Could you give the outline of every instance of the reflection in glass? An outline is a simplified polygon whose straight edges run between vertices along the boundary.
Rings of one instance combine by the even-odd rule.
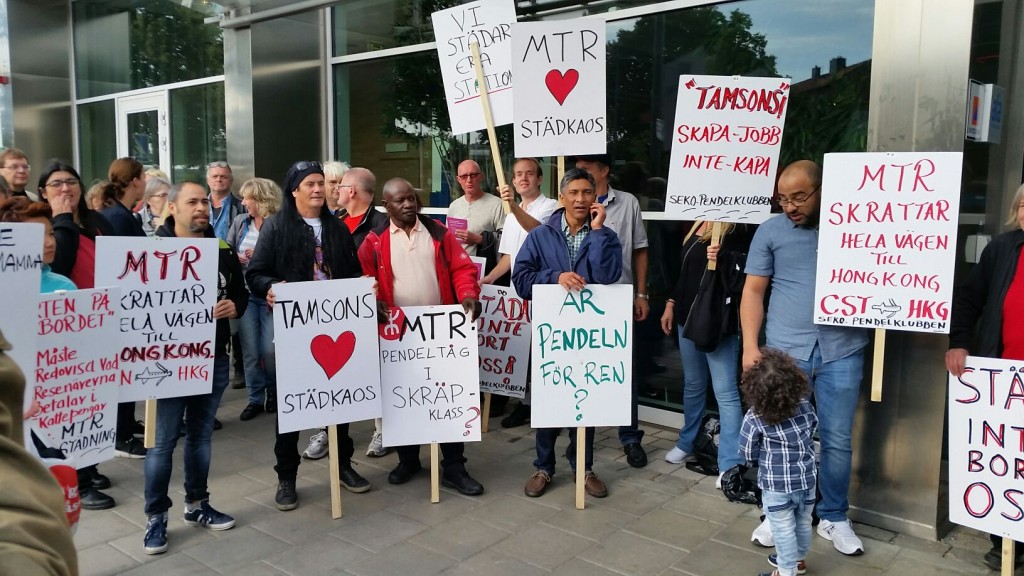
[[[212,161],[225,160],[227,156],[224,99],[224,86],[222,81],[208,84],[178,89],[170,91],[170,96],[172,181],[176,183],[186,181],[205,183],[205,166]]]
[[[89,185],[96,180],[106,178],[110,162],[117,157],[115,106],[115,100],[111,99],[77,106],[79,129],[79,144],[81,164],[77,166],[85,184]]]
[[[135,158],[145,166],[159,166],[159,112],[154,110],[127,114],[127,139],[129,150],[129,155]]]

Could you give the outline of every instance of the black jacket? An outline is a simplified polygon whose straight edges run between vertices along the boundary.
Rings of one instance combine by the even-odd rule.
[[[716,269],[724,282],[725,289],[724,296],[731,298],[729,306],[730,326],[739,326],[735,320],[745,279],[745,262],[756,227],[739,223],[731,232],[721,237]],[[677,281],[669,297],[675,300],[674,313],[677,324],[685,325],[708,263],[707,256],[707,243],[701,241],[698,235],[694,234],[682,247],[681,267]]]
[[[249,294],[244,283],[241,267],[236,255],[226,242],[218,239],[219,244],[218,259],[218,273],[217,300],[229,299],[234,302],[236,309],[236,318],[240,318],[244,313],[247,307]],[[215,356],[223,356],[227,354],[226,347],[230,337],[230,326],[227,318],[216,320],[216,335],[214,351]],[[168,216],[161,227],[156,231],[155,236],[160,237],[176,237],[173,216]],[[206,238],[216,238],[212,227],[208,226],[204,234]]]
[[[353,240],[357,250],[369,232],[388,222],[389,218],[386,213],[380,211],[371,205],[364,214],[362,219],[352,234]],[[346,209],[340,209],[336,215],[339,220],[343,222],[347,214]]]
[[[79,241],[80,235],[84,235],[88,238],[93,239],[99,235],[115,235],[109,222],[98,212],[91,210],[87,210],[82,213],[82,227],[75,223],[72,214],[68,213],[56,215],[53,219],[53,231],[57,246],[54,261],[50,268],[56,273],[70,277],[78,256]]]
[[[265,298],[272,284],[283,281],[291,282],[312,281],[315,255],[315,240],[313,228],[304,223],[294,224],[283,220],[294,216],[286,212],[278,212],[264,221],[257,244],[246,271],[245,278],[253,294],[259,298]],[[322,236],[331,245],[323,247],[324,263],[331,272],[331,279],[354,278],[360,277],[362,273],[352,236],[345,225],[335,217],[321,216]],[[294,245],[294,239],[285,238],[288,228],[305,233],[304,244],[308,247],[300,250],[287,250],[287,246]]]
[[[949,348],[964,348],[976,356],[1000,358],[1002,353],[1002,321],[1003,303],[1015,274],[1021,248],[1024,243],[1024,231],[1018,229],[998,236],[984,249],[978,263],[973,267],[955,295],[951,312]],[[976,324],[980,321],[976,347],[971,345]]]

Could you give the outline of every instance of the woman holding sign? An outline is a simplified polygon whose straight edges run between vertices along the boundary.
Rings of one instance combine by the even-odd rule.
[[[682,263],[677,282],[661,319],[662,329],[666,335],[672,335],[673,317],[678,325],[678,341],[684,376],[683,400],[685,420],[675,447],[666,454],[666,461],[674,464],[695,461],[694,444],[701,426],[705,409],[707,387],[711,384],[718,404],[721,427],[718,455],[719,477],[716,487],[720,487],[722,473],[744,461],[737,448],[742,417],[737,374],[740,348],[737,319],[739,298],[745,279],[743,269],[753,233],[746,225],[724,224],[720,245],[711,245],[712,226],[705,222],[685,239],[682,249]],[[715,270],[708,269],[708,262],[718,262]]]
[[[1015,228],[998,236],[984,249],[978,263],[970,271],[967,278],[958,288],[954,296],[950,319],[949,348],[945,358],[946,368],[953,376],[960,377],[964,372],[968,353],[981,357],[1024,360],[1024,265],[1022,261],[1024,238],[1024,184],[1015,193],[1006,225]],[[990,568],[997,570],[1001,569],[1001,552],[1002,542],[1000,536],[992,535],[993,548],[983,558]],[[1017,563],[1024,561],[1024,557],[1016,546]],[[976,345],[971,347],[976,325],[978,327]]]

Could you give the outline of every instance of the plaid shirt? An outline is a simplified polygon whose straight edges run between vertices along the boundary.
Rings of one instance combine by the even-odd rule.
[[[570,227],[563,212],[562,219],[562,233],[567,243],[570,263],[570,267],[575,267],[577,255],[584,240],[591,231],[589,220],[581,226],[575,235],[572,234]]]
[[[806,399],[799,404],[796,415],[775,425],[767,424],[750,410],[745,414],[740,431],[740,452],[750,462],[756,461],[759,465],[758,476],[758,486],[763,490],[784,493],[792,493],[799,490],[808,490],[813,487],[816,474],[815,463],[815,454],[812,436],[818,422],[816,411]]]

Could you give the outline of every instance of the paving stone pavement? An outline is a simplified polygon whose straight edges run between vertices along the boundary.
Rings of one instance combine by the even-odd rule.
[[[373,422],[354,423],[350,428],[357,450],[352,464],[374,487],[364,495],[342,491],[343,518],[331,520],[328,460],[302,461],[298,480],[299,508],[281,513],[273,505],[277,477],[273,469],[274,418],[264,414],[244,423],[237,419],[246,402],[245,390],[227,390],[218,415],[225,427],[215,432],[210,480],[211,505],[237,518],[236,528],[220,532],[185,526],[181,519],[183,504],[181,442],[175,453],[167,553],[148,557],[143,551],[143,460],[116,459],[99,467],[112,480],[117,507],[106,511],[84,511],[76,535],[82,576],[120,574],[160,576],[214,574],[315,576],[320,574],[365,576],[500,575],[672,576],[753,575],[770,569],[765,556],[771,551],[750,543],[750,534],[759,522],[759,511],[753,506],[730,503],[714,487],[714,480],[662,460],[676,432],[649,426],[644,442],[651,460],[643,470],[628,467],[613,429],[598,430],[594,469],[609,486],[609,497],[600,500],[588,498],[583,512],[574,509],[574,493],[566,462],[559,457],[559,469],[546,495],[536,499],[524,497],[523,486],[533,470],[533,432],[526,426],[504,431],[496,418],[482,442],[467,444],[468,471],[487,488],[481,497],[466,497],[442,487],[440,504],[429,503],[429,474],[421,474],[404,486],[390,486],[385,478],[398,459],[394,454],[378,459],[364,456]],[[959,528],[939,542],[927,541],[868,526],[855,525],[867,548],[863,556],[849,557],[836,553],[829,542],[815,536],[808,562],[809,574],[914,576],[958,574],[992,575],[981,562],[989,546],[987,535]],[[301,434],[299,450],[303,450],[310,434]]]

